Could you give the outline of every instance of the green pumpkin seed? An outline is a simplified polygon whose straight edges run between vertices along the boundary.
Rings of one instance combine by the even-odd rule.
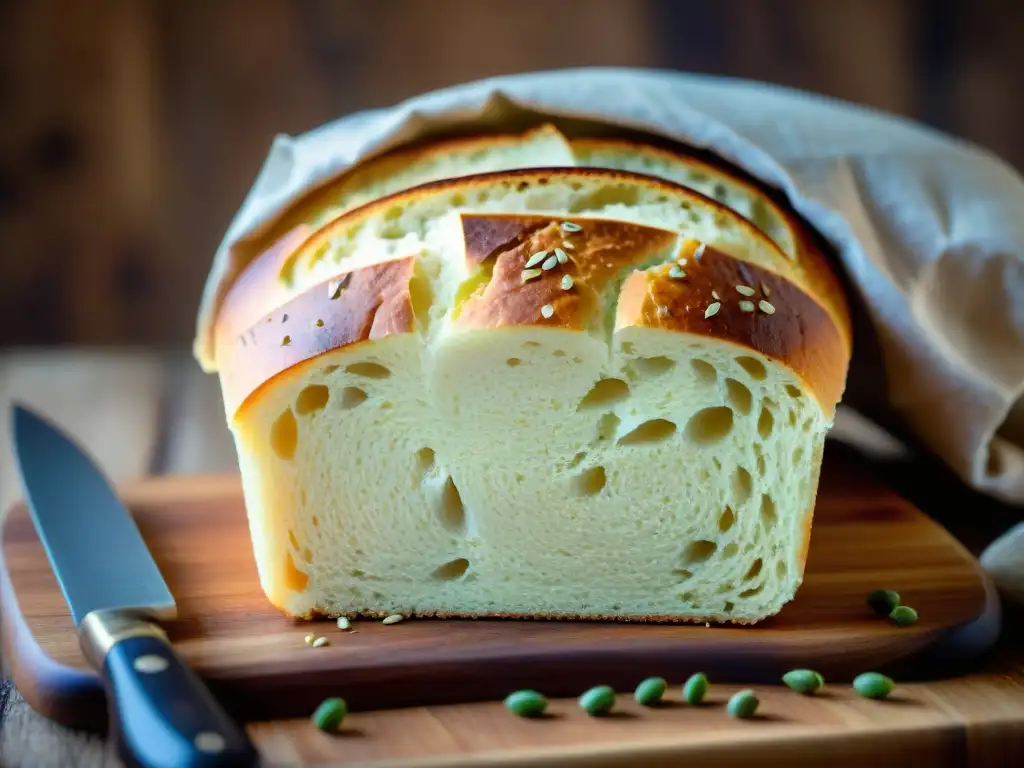
[[[615,694],[613,689],[609,686],[597,686],[587,691],[579,697],[578,702],[579,706],[589,715],[594,716],[599,716],[607,713],[613,708],[615,701]]]
[[[651,677],[640,683],[635,690],[634,697],[638,704],[645,706],[652,706],[660,702],[667,688],[667,684],[664,678],[656,677]]]
[[[759,705],[759,701],[755,693],[750,688],[739,692],[731,697],[727,705],[727,711],[730,716],[741,719],[752,717],[755,713]]]
[[[687,680],[683,687],[683,697],[687,704],[694,706],[700,705],[705,697],[709,687],[709,683],[707,677],[702,673],[696,673]]]
[[[791,689],[801,694],[808,695],[814,694],[822,688],[824,684],[824,679],[820,674],[812,670],[802,669],[796,669],[786,673],[782,678],[783,682]]]
[[[894,683],[892,679],[876,672],[868,672],[857,676],[853,682],[853,687],[858,694],[866,698],[877,699],[882,699],[888,696],[894,688]]]
[[[520,690],[509,695],[504,702],[505,707],[512,713],[521,717],[535,717],[543,714],[548,704],[547,699],[541,694],[532,690]]]
[[[874,612],[880,616],[889,616],[895,608],[900,605],[900,596],[898,592],[890,589],[879,589],[870,593],[867,598],[867,602]]]
[[[347,713],[347,705],[344,699],[335,697],[326,699],[316,709],[312,717],[313,723],[319,730],[330,733],[338,731]]]
[[[897,605],[889,615],[890,619],[899,626],[908,626],[915,623],[918,619],[918,614],[912,607],[904,605]]]

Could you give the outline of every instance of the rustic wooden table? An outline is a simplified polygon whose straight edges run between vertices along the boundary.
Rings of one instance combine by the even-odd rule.
[[[542,748],[550,757],[530,765],[676,765],[683,759],[702,764],[816,766],[826,759],[832,768],[900,758],[899,764],[994,766],[1024,765],[1024,621],[1010,608],[999,650],[974,675],[933,683],[902,686],[900,703],[877,707],[839,690],[819,699],[798,699],[772,688],[759,689],[765,719],[753,726],[728,720],[713,712],[699,713],[683,733],[671,709],[594,723],[559,701],[553,706],[564,714],[556,724],[518,721],[503,714],[498,703],[362,713],[350,717],[351,736],[341,742],[312,732],[307,720],[252,724],[249,731],[273,765],[337,763],[389,765],[515,765],[531,758],[530,751]],[[7,435],[8,402],[14,398],[45,411],[86,444],[113,478],[124,480],[152,474],[191,474],[235,471],[234,451],[224,421],[216,379],[202,375],[187,356],[115,351],[10,352],[0,357],[0,502],[4,510],[20,494]],[[879,457],[878,469],[928,512],[939,518],[976,552],[1010,525],[1014,513],[971,495],[936,468],[909,457],[867,429],[843,419],[841,435]],[[117,765],[102,739],[69,731],[38,717],[8,682],[0,687],[0,764],[13,767]],[[702,735],[734,728],[751,747],[741,753],[721,748],[721,738],[703,740]],[[815,750],[806,748],[813,733]]]

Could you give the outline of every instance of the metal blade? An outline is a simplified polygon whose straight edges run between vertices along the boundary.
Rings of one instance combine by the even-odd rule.
[[[44,545],[76,625],[92,610],[108,608],[137,609],[156,618],[172,618],[177,614],[174,600],[133,519],[114,492],[105,476],[74,442],[40,416],[20,405],[13,405],[12,412],[14,446],[27,503],[37,531]]]

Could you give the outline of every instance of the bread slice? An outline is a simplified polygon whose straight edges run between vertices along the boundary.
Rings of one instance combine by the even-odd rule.
[[[570,168],[495,173],[434,183],[378,200],[322,226],[296,249],[268,250],[229,295],[237,307],[268,308],[251,326],[218,335],[218,367],[238,454],[260,580],[271,602],[292,616],[404,615],[754,622],[778,611],[794,594],[802,578],[824,437],[843,389],[850,352],[850,323],[840,287],[817,251],[793,260],[739,214],[681,187],[637,174]],[[294,292],[282,305],[267,307],[258,287],[284,272]]]

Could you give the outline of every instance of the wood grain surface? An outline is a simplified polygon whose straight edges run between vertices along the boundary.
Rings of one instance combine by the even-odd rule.
[[[564,622],[410,620],[390,627],[373,620],[356,622],[354,632],[342,633],[332,623],[289,620],[269,605],[259,587],[237,478],[180,478],[148,481],[125,488],[124,495],[177,600],[181,617],[166,628],[176,645],[236,716],[248,720],[306,715],[327,695],[342,694],[356,710],[494,700],[519,687],[534,687],[554,696],[570,696],[596,683],[607,683],[627,691],[649,674],[681,679],[700,668],[722,683],[774,683],[789,668],[809,665],[837,683],[867,669],[888,670],[902,679],[948,675],[986,650],[998,637],[998,606],[976,561],[957,541],[918,510],[837,457],[826,460],[804,587],[780,615],[751,628]],[[5,645],[15,682],[31,705],[53,719],[76,726],[102,727],[103,698],[99,680],[84,664],[69,614],[25,509],[13,509],[3,526],[3,625]],[[870,613],[863,597],[879,585],[895,588],[920,611],[921,621],[902,629]],[[329,637],[331,646],[311,650],[302,640],[309,631]]]

